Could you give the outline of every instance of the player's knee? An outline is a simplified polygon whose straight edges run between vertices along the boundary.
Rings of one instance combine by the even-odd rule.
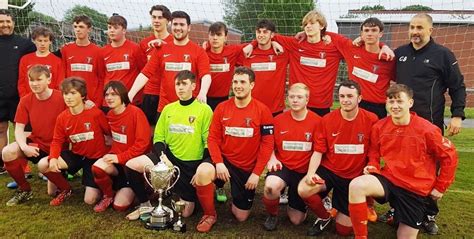
[[[1,153],[3,161],[5,162],[9,162],[15,160],[17,156],[17,153],[11,145],[8,145],[4,147]]]
[[[247,220],[249,216],[249,213],[234,213],[234,215],[237,221],[239,222],[243,222]]]
[[[193,214],[195,206],[194,203],[190,202],[186,202],[186,205],[184,210],[182,214],[182,216],[186,218],[191,216]]]
[[[38,169],[41,173],[43,173],[47,172],[47,171],[49,167],[49,163],[47,159],[48,158],[44,158],[40,160],[37,165]]]
[[[356,195],[365,194],[367,188],[367,184],[364,180],[359,177],[352,180],[349,185],[349,194]]]
[[[294,216],[289,216],[290,222],[294,225],[299,225],[304,222],[305,218],[304,214],[303,216],[297,215],[292,215]]]
[[[202,186],[207,185],[212,182],[215,174],[215,170],[213,166],[211,164],[205,163],[203,164],[201,164],[196,171],[195,181],[197,185],[198,185]]]
[[[311,194],[309,189],[311,189],[303,182],[301,182],[298,186],[297,192],[298,190],[298,195],[302,198],[307,198],[311,196],[313,194]]]
[[[98,197],[94,195],[85,195],[84,198],[84,203],[88,204],[89,205],[93,205],[98,201]]]

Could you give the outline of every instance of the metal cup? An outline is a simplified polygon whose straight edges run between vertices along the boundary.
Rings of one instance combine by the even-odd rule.
[[[185,201],[180,200],[178,201],[172,201],[172,206],[174,211],[178,214],[178,218],[176,222],[173,225],[173,230],[178,232],[182,232],[182,233],[186,232],[186,224],[181,220],[182,218],[182,212],[184,211],[185,207],[186,206]]]
[[[162,230],[171,227],[171,222],[174,216],[173,211],[169,207],[162,205],[163,194],[173,187],[178,180],[180,175],[180,171],[178,167],[168,167],[164,162],[160,162],[156,165],[152,166],[145,166],[144,175],[146,182],[153,188],[155,192],[158,192],[159,198],[158,197],[159,204],[151,213],[150,221],[146,223],[146,228],[158,230]],[[150,179],[147,175],[146,171],[150,171]],[[175,176],[172,183],[172,179],[175,174]]]

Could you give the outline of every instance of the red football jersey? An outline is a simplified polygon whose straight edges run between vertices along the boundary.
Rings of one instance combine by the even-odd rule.
[[[78,46],[76,43],[72,42],[65,45],[61,48],[62,62],[66,73],[66,77],[77,76],[82,78],[86,81],[87,87],[87,95],[89,99],[99,106],[102,105],[104,84],[103,79],[104,69],[102,68],[103,64],[100,62],[103,60],[100,55],[100,48],[96,45],[92,43],[86,46]]]
[[[369,102],[380,104],[384,104],[386,99],[385,94],[390,85],[390,81],[395,81],[395,72],[396,61],[378,60],[378,53],[371,53],[365,50],[363,46],[359,47],[353,45],[352,40],[338,34],[330,34],[337,48],[343,55],[347,64],[349,79],[356,81],[360,85],[363,97],[363,99]]]
[[[273,39],[283,46],[290,56],[290,85],[299,82],[303,83],[309,87],[310,91],[310,97],[308,107],[323,108],[328,108],[332,106],[333,100],[333,92],[337,76],[340,59],[342,61],[342,56],[337,49],[334,43],[326,44],[321,41],[317,43],[310,43],[307,41],[300,42],[293,37],[289,37],[277,34],[276,33]]]
[[[105,144],[105,134],[110,135],[110,130],[109,125],[105,116],[96,106],[90,109],[86,109],[78,115],[73,115],[68,108],[60,114],[57,118],[55,126],[53,140],[51,144],[49,158],[58,158],[61,152],[62,146],[65,142],[71,143],[73,153],[92,159],[97,159],[109,152],[109,148]]]
[[[412,192],[427,197],[434,187],[440,192],[444,193],[454,180],[458,159],[455,147],[448,139],[442,136],[439,128],[412,112],[409,125],[394,125],[391,117],[387,117],[381,120],[373,127],[371,135],[371,145],[369,153],[369,165],[374,166],[380,169],[380,162],[383,161],[384,165],[381,169],[381,174],[394,184]],[[439,159],[441,167],[439,177],[437,175],[436,163]]]
[[[20,98],[31,92],[29,85],[28,70],[33,66],[38,64],[47,66],[51,73],[51,83],[49,84],[49,88],[54,89],[59,89],[59,84],[63,81],[64,77],[64,71],[61,59],[51,53],[44,57],[38,57],[35,52],[33,52],[22,57],[20,61],[19,70],[18,87],[18,91]]]
[[[238,108],[235,104],[234,97],[218,105],[215,110],[209,131],[208,146],[211,157],[214,163],[222,163],[224,158],[237,167],[245,171],[254,173],[260,175],[264,169],[272,153],[274,145],[273,130],[273,119],[270,110],[262,103],[254,99],[244,108]]]
[[[210,88],[207,95],[209,97],[228,97],[231,86],[235,67],[238,61],[243,48],[246,44],[244,45],[226,45],[221,53],[215,53],[211,52],[210,47],[206,52],[209,58],[210,66],[210,70],[212,81]]]
[[[47,100],[40,100],[32,93],[30,93],[20,99],[15,117],[15,122],[20,123],[25,125],[30,124],[32,129],[31,134],[27,137],[35,143],[37,143],[40,149],[45,152],[49,152],[51,143],[53,138],[54,125],[56,121],[57,116],[67,108],[66,106],[61,92],[54,89],[52,94]]]
[[[343,119],[340,109],[331,112],[323,117],[322,122],[322,131],[317,136],[315,150],[323,154],[321,165],[343,178],[352,179],[362,174],[364,168],[367,164],[367,156],[369,145],[371,128],[378,119],[377,115],[360,108],[356,118],[351,121]]]
[[[122,46],[118,47],[113,47],[109,44],[105,46],[101,49],[101,54],[103,61],[105,65],[105,69],[104,84],[106,84],[110,81],[115,80],[120,81],[126,86],[127,90],[130,90],[136,78],[144,66],[146,62],[146,57],[140,49],[139,45],[127,39]],[[134,99],[134,103],[140,104],[142,96],[141,98],[142,90]]]
[[[304,120],[300,121],[295,120],[291,115],[291,111],[287,111],[275,117],[275,130],[274,134],[275,142],[275,156],[284,166],[291,170],[301,173],[305,173],[307,172],[310,160],[313,153],[314,144],[316,140],[316,136],[321,130],[320,125],[321,121],[321,117],[317,115],[313,112],[308,110],[307,116]]]
[[[210,73],[209,59],[205,51],[199,46],[191,41],[189,41],[185,46],[178,46],[171,42],[161,47],[152,53],[152,55],[142,72],[146,76],[149,78],[158,72],[159,76],[162,77],[160,88],[160,99],[158,108],[158,112],[161,112],[166,105],[170,103],[178,100],[175,90],[175,77],[178,72],[184,70],[189,70],[196,74],[196,89],[193,93],[193,97],[199,94],[201,78],[205,75]]]
[[[285,96],[285,86],[287,71],[287,67],[289,60],[289,56],[286,50],[283,54],[277,55],[275,54],[273,49],[271,48],[267,50],[262,50],[257,47],[253,50],[252,54],[249,58],[243,57],[243,54],[241,54],[243,65],[252,69],[255,73],[255,85],[252,91],[252,97],[262,102],[270,109],[272,113],[280,112],[285,109],[284,94]]]
[[[149,147],[150,143],[151,128],[147,126],[148,122],[144,113],[140,109],[133,105],[129,104],[121,114],[117,115],[111,110],[108,112],[107,117],[110,127],[112,136],[112,146],[110,152],[117,155],[119,163],[123,165],[130,159],[146,153],[146,151]]]
[[[155,95],[159,95],[160,90],[161,78],[158,74],[158,72],[154,73],[149,79],[149,80],[144,87],[143,92],[144,94]],[[155,35],[153,34],[148,37],[143,39],[139,44],[141,49],[143,53],[146,57],[148,62],[150,60],[152,53],[155,49],[156,48],[148,47],[148,43],[151,41],[156,39]],[[167,43],[172,42],[174,38],[173,38],[172,34],[169,34],[169,36],[162,40]]]

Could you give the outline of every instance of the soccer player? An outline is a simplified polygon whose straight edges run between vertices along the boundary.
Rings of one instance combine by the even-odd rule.
[[[167,28],[169,23],[171,20],[171,12],[166,6],[162,5],[155,5],[151,7],[149,12],[151,17],[152,27],[153,33],[149,36],[140,41],[140,47],[142,51],[147,57],[147,61],[151,58],[154,47],[149,47],[149,42],[156,39],[159,39],[167,43],[172,42],[174,37],[169,33]],[[157,123],[157,110],[159,102],[159,95],[160,91],[161,77],[157,74],[153,74],[147,83],[144,87],[143,92],[144,93],[143,100],[141,107],[147,117],[149,124],[153,126]]]
[[[255,74],[249,67],[237,67],[234,73],[232,84],[232,90],[236,96],[218,105],[214,113],[209,133],[208,146],[212,161],[204,162],[198,167],[195,178],[196,192],[204,212],[203,216],[197,226],[198,232],[209,232],[217,218],[214,206],[214,186],[213,181],[216,179],[231,183],[231,192],[233,200],[231,210],[238,221],[244,221],[249,217],[259,179],[272,153],[274,144],[273,133],[273,120],[270,110],[262,103],[252,98],[251,92],[255,85]]]
[[[285,108],[284,96],[287,70],[287,66],[289,61],[289,54],[285,51],[281,54],[275,54],[272,48],[272,39],[276,31],[274,23],[266,19],[258,21],[256,25],[256,38],[257,46],[249,57],[245,57],[242,61],[243,65],[249,67],[255,72],[257,81],[255,83],[255,87],[252,89],[254,98],[265,104],[271,111],[274,116],[282,112]]]
[[[333,189],[332,200],[333,207],[338,211],[335,218],[337,234],[344,236],[350,235],[352,231],[348,208],[348,200],[349,184],[352,179],[362,174],[363,169],[367,163],[367,157],[371,128],[378,119],[376,115],[359,107],[358,105],[362,99],[360,86],[355,81],[344,81],[339,85],[338,94],[339,101],[341,106],[339,110],[335,110],[323,117],[321,125],[322,130],[316,135],[315,154],[311,159],[306,176],[301,181],[298,187],[298,193],[311,210],[317,215],[317,219],[309,230],[307,234],[311,236],[320,235],[327,227],[330,223],[332,219],[330,215],[323,206],[321,199]]]
[[[95,204],[100,198],[100,191],[94,181],[92,170],[92,166],[96,161],[107,153],[109,149],[105,144],[105,134],[110,135],[110,130],[109,125],[105,116],[96,106],[86,110],[84,102],[87,96],[87,87],[85,81],[77,77],[68,77],[61,84],[61,89],[65,103],[68,108],[57,117],[55,126],[53,140],[50,147],[49,157],[41,159],[38,165],[39,171],[49,179],[59,190],[54,198],[50,202],[50,206],[59,206],[68,198],[72,195],[72,190],[70,185],[67,180],[63,177],[62,172],[65,171],[70,174],[74,174],[81,169],[83,170],[82,183],[85,187],[84,202],[90,205]],[[62,150],[64,142],[72,145],[70,150]]]
[[[162,112],[155,129],[153,152],[130,160],[127,164],[130,182],[142,206],[150,205],[142,183],[144,168],[147,166],[152,166],[156,164],[161,160],[170,165],[176,165],[180,170],[180,176],[172,191],[176,193],[186,203],[182,216],[187,217],[193,213],[197,200],[196,191],[192,184],[193,178],[198,167],[205,158],[209,158],[209,153],[207,147],[207,141],[212,115],[212,111],[209,106],[204,103],[197,101],[192,95],[196,85],[196,78],[194,74],[187,70],[183,70],[176,75],[175,84],[175,90],[180,100],[166,105]]]
[[[29,53],[37,51],[35,45],[28,39],[22,37],[14,33],[15,20],[13,15],[8,9],[0,9],[0,52],[2,52],[2,57],[0,57],[0,74],[3,78],[0,82],[0,151],[8,144],[8,121],[12,121],[13,123],[19,99],[17,88],[19,67],[20,58]],[[0,160],[0,175],[6,172],[3,166],[3,160]]]
[[[372,130],[370,139],[371,143],[369,154],[369,163],[364,169],[364,175],[356,178],[349,185],[349,210],[356,238],[367,238],[367,213],[366,196],[374,197],[379,203],[389,202],[395,209],[395,219],[400,223],[397,232],[397,238],[416,238],[419,229],[422,225],[424,219],[428,198],[436,200],[440,199],[454,179],[458,158],[453,144],[447,139],[443,137],[440,130],[434,125],[413,113],[409,112],[414,103],[412,89],[399,83],[390,87],[387,92],[387,109],[390,115],[376,123]],[[440,174],[436,177],[436,164],[439,160],[441,167]],[[381,164],[382,160],[384,164],[382,168]]]
[[[191,21],[189,16],[186,12],[180,11],[176,11],[171,14],[172,22],[171,30],[174,38],[172,42],[163,45],[157,50],[152,52],[152,55],[145,67],[137,77],[133,86],[129,93],[130,99],[133,99],[154,74],[158,74],[161,78],[160,93],[160,99],[157,112],[161,112],[166,105],[179,99],[174,90],[174,80],[177,73],[183,70],[188,70],[192,72],[197,76],[196,85],[196,90],[192,93],[195,98],[202,102],[206,102],[206,97],[211,81],[209,61],[207,55],[203,49],[189,39],[189,34]]]
[[[130,92],[135,79],[146,63],[146,57],[141,50],[139,45],[127,39],[126,40],[127,20],[122,16],[113,14],[113,16],[109,18],[107,23],[108,29],[107,33],[110,40],[110,44],[108,44],[101,49],[101,56],[105,65],[105,69],[104,84],[105,84],[112,80],[118,80],[122,82]],[[141,95],[132,102],[137,105],[142,103]],[[106,106],[105,101],[103,106]]]
[[[383,118],[387,116],[387,112],[385,108],[385,91],[390,87],[390,82],[395,80],[395,61],[388,61],[385,59],[379,59],[379,55],[381,51],[380,39],[383,35],[384,25],[378,18],[368,18],[360,25],[360,34],[361,40],[365,43],[361,46],[354,46],[352,40],[337,34],[330,34],[335,45],[344,57],[347,64],[349,79],[357,82],[360,86],[364,96],[359,105],[360,107],[376,114],[379,119]]]
[[[92,168],[95,182],[101,191],[103,195],[102,199],[94,206],[94,211],[99,212],[104,212],[113,202],[113,208],[118,211],[125,211],[133,203],[134,197],[133,191],[128,184],[124,170],[125,164],[131,159],[145,153],[149,148],[150,141],[149,137],[151,133],[149,127],[143,127],[148,124],[145,114],[137,107],[131,104],[128,97],[128,92],[125,86],[120,81],[109,81],[105,86],[104,101],[110,109],[107,115],[107,118],[111,129],[112,139],[112,144],[110,152],[95,162]]]
[[[267,165],[268,172],[265,182],[263,200],[266,210],[269,215],[264,224],[265,229],[271,231],[277,229],[280,193],[282,189],[288,186],[288,205],[287,212],[291,222],[297,226],[304,221],[306,217],[306,206],[303,200],[299,197],[297,189],[300,181],[306,174],[311,157],[317,153],[313,149],[315,139],[320,130],[320,125],[321,118],[313,112],[307,110],[306,106],[308,102],[310,93],[308,87],[301,83],[296,83],[291,85],[288,91],[288,101],[291,110],[285,112],[275,117],[275,132],[274,136],[275,140],[275,149]]]
[[[2,157],[7,171],[17,184],[19,189],[11,199],[5,204],[8,206],[13,206],[24,202],[32,198],[32,193],[30,184],[26,180],[22,165],[21,159],[26,159],[36,164],[43,158],[48,156],[51,142],[53,137],[53,126],[58,115],[66,109],[61,92],[49,88],[51,74],[49,69],[43,65],[35,65],[28,70],[29,85],[32,92],[21,98],[15,117],[15,142],[10,144],[3,149],[2,153]],[[26,137],[25,130],[25,126],[30,124],[32,129],[30,135]]]
[[[76,76],[82,78],[86,81],[87,85],[88,98],[98,106],[102,106],[103,94],[102,96],[103,84],[103,79],[104,69],[101,61],[103,60],[100,55],[100,47],[93,43],[89,39],[92,28],[92,21],[87,15],[78,15],[73,18],[72,24],[76,38],[74,42],[68,43],[61,48],[61,56],[66,77]]]
[[[22,97],[31,92],[30,88],[28,85],[29,80],[27,75],[29,68],[36,64],[40,64],[45,65],[50,69],[51,75],[51,79],[50,88],[54,89],[58,89],[60,83],[64,78],[64,70],[62,64],[61,59],[51,53],[50,49],[51,45],[54,40],[54,33],[48,28],[39,26],[34,29],[32,33],[32,37],[33,41],[36,46],[36,52],[28,54],[22,57],[20,61],[19,71],[18,86],[18,92],[21,98]]]

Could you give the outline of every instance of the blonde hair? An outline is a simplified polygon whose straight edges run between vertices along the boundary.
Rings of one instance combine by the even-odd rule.
[[[289,92],[293,90],[304,90],[306,93],[306,95],[309,99],[310,91],[309,89],[305,84],[301,83],[296,83],[292,84],[289,88],[288,91]]]
[[[303,30],[304,28],[308,23],[313,22],[317,22],[324,28],[320,31],[323,33],[326,31],[327,25],[327,21],[324,15],[318,10],[311,10],[313,11],[309,11],[303,18],[302,22],[302,26]]]

